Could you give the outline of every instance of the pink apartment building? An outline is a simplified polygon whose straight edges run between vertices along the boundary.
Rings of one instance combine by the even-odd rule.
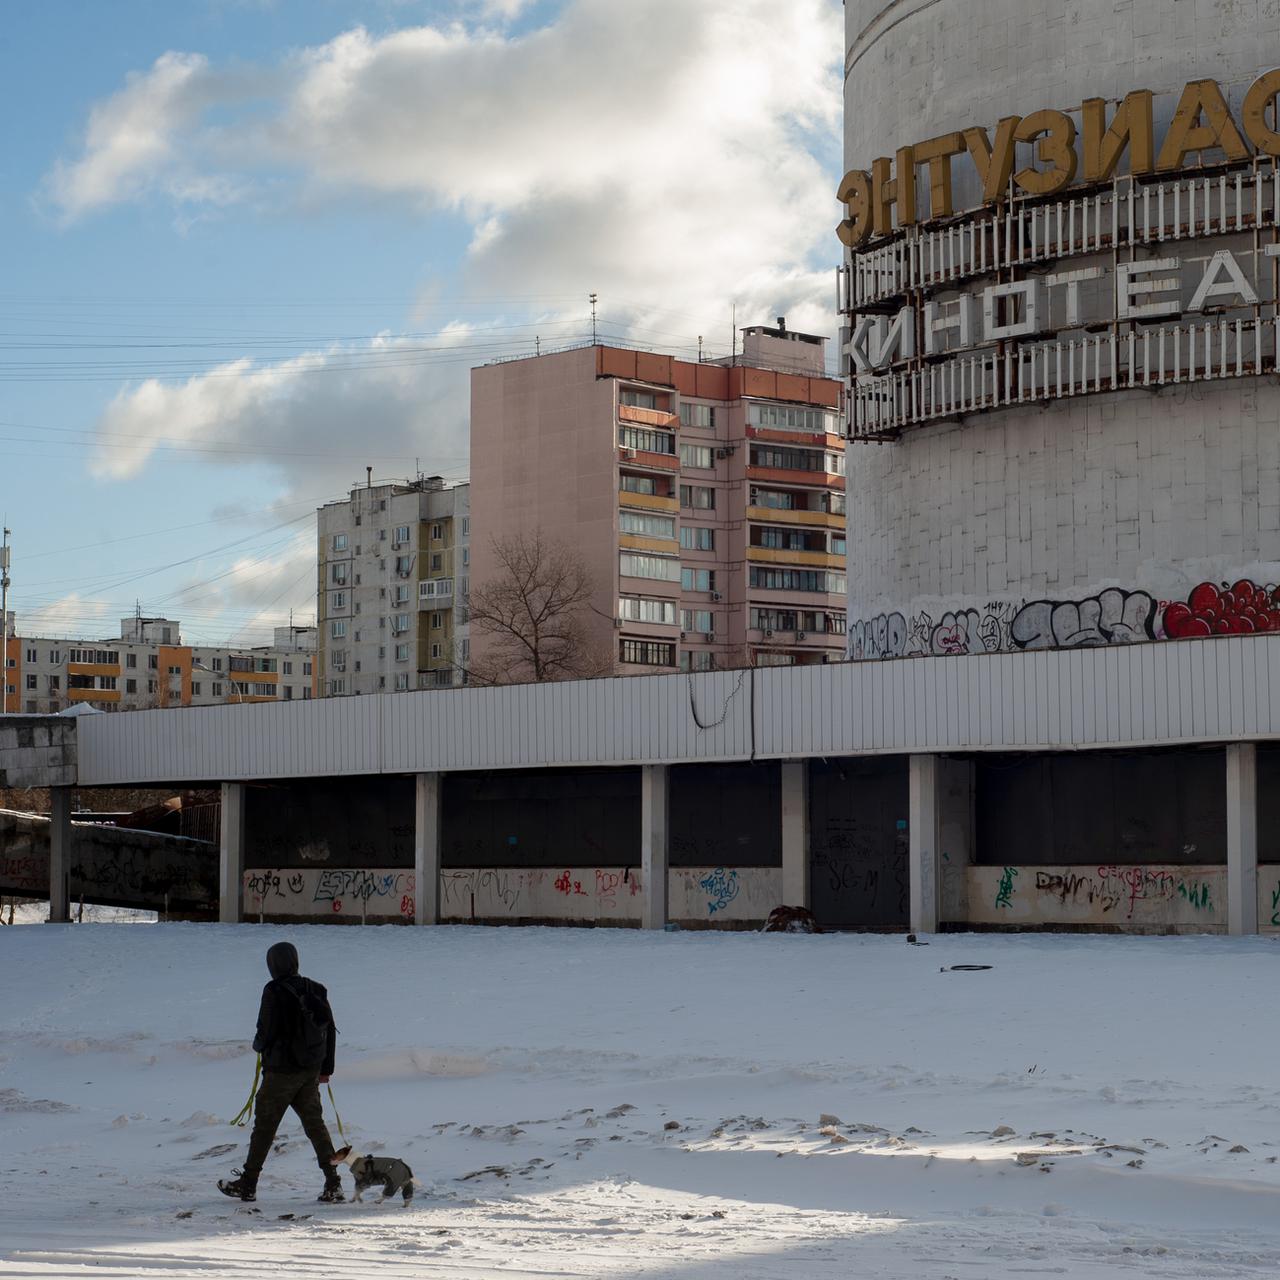
[[[595,581],[592,644],[611,655],[618,674],[831,661],[843,657],[846,624],[845,457],[839,422],[840,383],[825,376],[824,338],[787,331],[783,320],[777,326],[744,329],[743,354],[734,362],[702,363],[599,345],[479,367],[472,371],[471,444],[472,583],[479,585],[494,572],[493,540],[535,530],[576,547]],[[473,653],[483,659],[484,638],[474,635]]]

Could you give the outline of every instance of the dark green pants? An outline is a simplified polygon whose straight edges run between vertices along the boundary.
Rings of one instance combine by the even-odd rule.
[[[334,1172],[330,1160],[335,1150],[323,1118],[322,1104],[319,1089],[319,1071],[265,1072],[256,1098],[253,1127],[244,1172],[256,1179],[264,1164],[279,1125],[290,1106],[299,1118],[314,1149],[318,1165],[327,1177]]]

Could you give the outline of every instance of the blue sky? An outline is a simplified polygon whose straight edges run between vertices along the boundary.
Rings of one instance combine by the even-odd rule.
[[[597,291],[606,336],[669,350],[728,347],[730,307],[743,325],[786,313],[792,325],[829,332],[839,134],[839,0],[557,0],[192,1],[59,2],[8,8],[0,64],[5,99],[0,231],[8,250],[0,286],[0,510],[13,533],[12,606],[23,634],[108,636],[132,606],[181,618],[188,640],[262,642],[275,622],[313,614],[314,506],[339,496],[372,465],[376,476],[467,475],[467,370],[473,363],[585,336],[588,291]]]

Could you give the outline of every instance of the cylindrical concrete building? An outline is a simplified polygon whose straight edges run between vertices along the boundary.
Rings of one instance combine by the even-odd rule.
[[[1270,0],[1076,0],[1056,6],[1013,0],[846,0],[844,241],[850,247],[842,276],[843,356],[849,388],[848,527],[849,652],[853,658],[1091,645],[1280,629],[1280,388],[1277,384],[1277,298],[1280,21]]]

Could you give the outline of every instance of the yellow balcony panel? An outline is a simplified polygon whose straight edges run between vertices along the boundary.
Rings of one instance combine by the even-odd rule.
[[[791,510],[752,506],[747,508],[747,519],[755,522],[795,525],[806,525],[818,528],[845,529],[846,515],[809,510]]]
[[[678,498],[637,493],[623,490],[619,494],[620,506],[667,512],[674,514],[678,512],[679,506]]]
[[[799,566],[844,569],[847,561],[844,556],[814,551],[769,548],[750,546],[747,549],[747,559],[757,562]]]
[[[679,414],[658,410],[651,410],[637,406],[622,405],[618,406],[618,417],[622,421],[665,429],[675,429],[679,423]]]
[[[679,545],[676,539],[666,539],[626,533],[620,533],[619,538],[619,546],[624,549],[652,551],[664,554],[674,554],[679,552]]]
[[[67,670],[69,675],[102,676],[118,676],[122,673],[119,664],[79,663],[68,663]]]
[[[71,688],[66,691],[69,700],[76,702],[99,702],[116,703],[120,701],[121,695],[119,690],[108,690]]]

